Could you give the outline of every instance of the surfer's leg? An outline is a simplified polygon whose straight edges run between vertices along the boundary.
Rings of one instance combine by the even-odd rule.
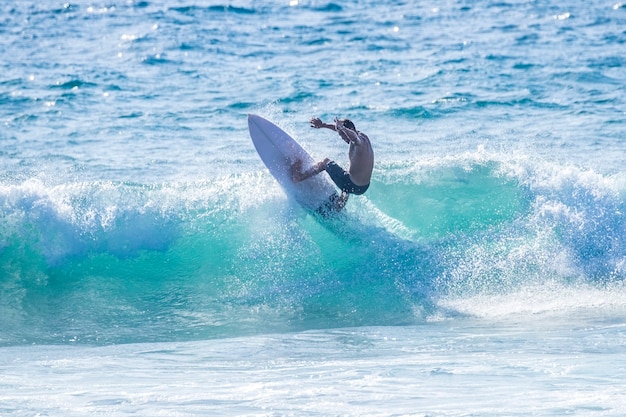
[[[320,173],[325,170],[327,165],[330,160],[327,158],[315,164],[307,170],[303,172],[302,169],[302,160],[296,160],[291,167],[292,180],[296,183],[303,181],[311,177]]]
[[[328,200],[319,207],[316,211],[324,217],[328,218],[333,216],[343,210],[347,202],[349,194],[342,191],[341,195],[337,194],[336,193],[330,196]]]
[[[349,195],[347,192],[343,191],[342,192],[336,203],[336,204],[338,211],[341,211],[345,206],[348,200]]]

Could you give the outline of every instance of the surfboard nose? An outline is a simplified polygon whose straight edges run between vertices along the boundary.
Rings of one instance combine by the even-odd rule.
[[[249,126],[253,123],[258,125],[258,121],[261,119],[260,116],[253,114],[249,113],[247,116],[248,126]]]

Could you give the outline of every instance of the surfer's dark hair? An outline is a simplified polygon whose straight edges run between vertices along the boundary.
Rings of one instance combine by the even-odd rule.
[[[345,127],[352,130],[356,130],[354,123],[348,119],[344,119],[342,123],[344,127]]]

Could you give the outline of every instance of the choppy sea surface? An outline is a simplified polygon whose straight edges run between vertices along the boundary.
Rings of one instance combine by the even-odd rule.
[[[621,416],[626,414],[626,80],[626,3],[618,1],[305,1],[64,1],[3,1],[0,10],[0,414],[13,416],[378,415],[453,416]],[[315,158],[329,157],[346,166],[347,147],[333,132],[310,129],[309,118],[349,117],[372,140],[377,159],[372,184],[366,195],[351,197],[344,214],[321,220],[291,202],[258,158],[246,129],[249,112],[270,119],[295,137]]]

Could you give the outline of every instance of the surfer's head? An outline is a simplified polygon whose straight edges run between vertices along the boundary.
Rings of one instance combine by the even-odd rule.
[[[342,125],[346,128],[356,131],[355,124],[354,126],[353,122],[348,119],[344,119],[342,122]]]

